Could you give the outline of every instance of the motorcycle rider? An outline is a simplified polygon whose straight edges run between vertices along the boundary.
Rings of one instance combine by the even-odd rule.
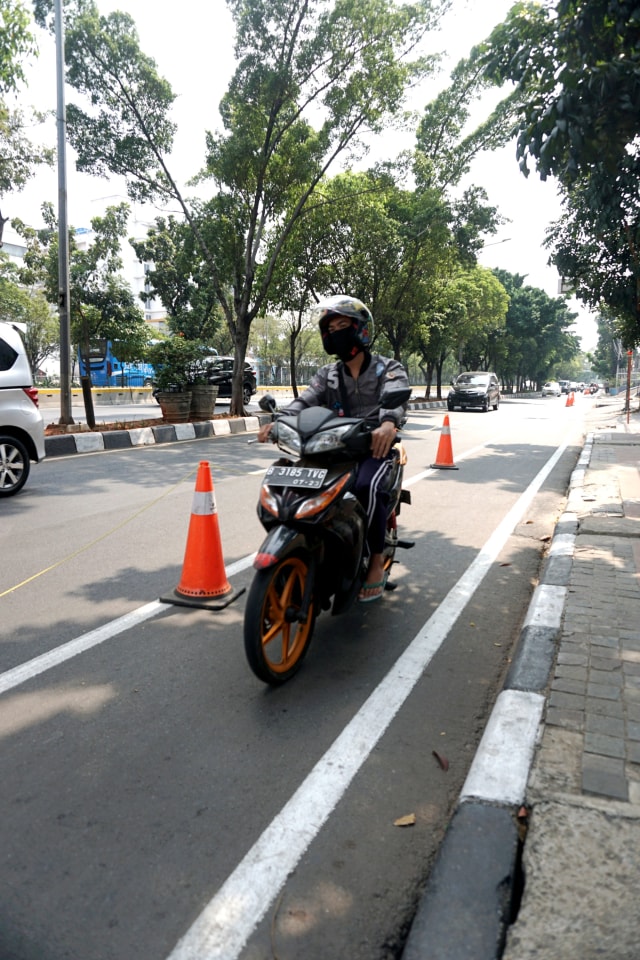
[[[381,408],[380,397],[385,389],[407,388],[409,384],[405,369],[398,361],[371,353],[370,348],[374,325],[370,311],[359,299],[346,295],[335,295],[319,302],[315,308],[325,351],[339,359],[320,368],[304,392],[283,409],[282,413],[297,413],[310,406],[324,406],[334,410],[338,416],[363,417],[372,425],[370,456],[359,464],[356,482],[356,494],[367,512],[369,560],[366,578],[358,598],[362,602],[376,601],[383,596],[387,576],[383,567],[383,553],[387,516],[388,494],[385,481],[391,466],[391,449],[407,405],[391,409]],[[257,438],[261,443],[267,440],[273,424],[269,423],[260,428]]]

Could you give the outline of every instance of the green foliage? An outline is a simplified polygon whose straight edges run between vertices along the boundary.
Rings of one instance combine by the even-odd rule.
[[[94,242],[85,250],[80,250],[72,230],[69,239],[70,269],[70,303],[71,337],[73,342],[85,346],[93,338],[103,338],[119,341],[118,358],[126,362],[141,360],[149,335],[149,328],[129,286],[121,277],[120,242],[126,234],[128,211],[126,203],[107,209],[104,217],[93,218],[91,224],[94,234]],[[25,240],[27,247],[23,266],[19,272],[20,281],[29,286],[41,283],[47,300],[52,304],[58,303],[58,243],[57,220],[51,204],[43,206],[44,229],[38,231],[14,220],[15,227]]]
[[[205,359],[208,351],[207,342],[199,340],[189,340],[180,336],[175,336],[149,344],[145,352],[145,360],[153,365],[156,370],[155,384],[160,391],[177,391],[186,390],[191,384],[208,382]]]
[[[542,179],[557,177],[564,192],[564,218],[548,234],[552,257],[562,275],[575,282],[579,297],[593,306],[605,308],[615,314],[623,338],[628,346],[640,341],[640,204],[637,187],[640,176],[640,8],[635,0],[558,0],[556,6],[517,2],[504,24],[495,29],[481,56],[488,77],[497,83],[516,82],[525,104],[517,122],[517,153],[522,171],[527,174],[532,161]]]
[[[40,290],[31,291],[16,283],[17,268],[0,253],[0,302],[2,306],[2,320],[26,324],[26,332],[23,337],[31,368],[35,373],[44,360],[56,352],[59,340],[59,324],[44,296]]]
[[[25,79],[21,61],[27,57],[36,54],[36,45],[29,28],[29,15],[23,3],[18,0],[0,0],[0,95],[16,90]]]
[[[151,265],[146,277],[149,284],[149,291],[140,294],[141,300],[151,296],[158,297],[166,310],[170,331],[190,339],[201,339],[215,343],[223,319],[209,269],[198,245],[191,225],[171,216],[158,218],[144,240],[129,240],[140,261]]]
[[[532,381],[540,385],[547,379],[555,365],[575,359],[580,353],[579,338],[569,330],[577,315],[569,310],[563,298],[551,298],[541,289],[525,285],[523,276],[510,274],[502,270],[494,270],[495,274],[509,295],[509,304],[504,331],[487,345],[490,363],[505,385],[519,386],[525,381]]]
[[[41,120],[41,115],[34,111],[30,117],[23,111],[11,108],[5,97],[16,92],[25,79],[22,64],[23,59],[37,54],[34,38],[29,29],[30,23],[29,16],[23,4],[14,0],[0,0],[0,201],[8,194],[21,190],[41,163],[52,164],[54,155],[52,150],[34,145],[26,134],[29,127]],[[3,217],[0,209],[0,247],[2,243],[3,228],[9,217]]]
[[[165,158],[171,147],[173,128],[167,117],[174,94],[140,50],[131,21],[119,13],[100,19],[92,0],[77,0],[67,9],[67,75],[70,86],[90,97],[90,111],[71,104],[68,110],[70,138],[77,151],[79,169],[126,175],[131,197],[174,196],[192,226],[211,275],[211,282],[234,340],[238,363],[231,412],[242,412],[241,374],[251,323],[266,306],[270,282],[283,247],[319,182],[340,156],[355,152],[361,134],[381,131],[390,118],[400,113],[407,88],[433,69],[433,60],[413,55],[425,32],[435,26],[448,0],[422,0],[398,7],[393,0],[338,0],[330,5],[324,0],[229,0],[236,27],[237,68],[221,105],[222,131],[208,133],[204,179],[211,178],[213,200],[203,209],[209,222],[205,225],[171,179]],[[257,270],[265,231],[277,229],[279,236],[261,270]],[[38,17],[42,23],[50,19],[51,0],[37,0]]]

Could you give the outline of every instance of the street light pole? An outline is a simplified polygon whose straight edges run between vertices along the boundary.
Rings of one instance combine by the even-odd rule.
[[[58,302],[60,326],[60,395],[61,405],[59,424],[73,424],[71,394],[71,375],[70,358],[71,354],[70,331],[70,288],[69,265],[69,244],[67,218],[66,130],[66,114],[64,90],[64,31],[62,7],[62,0],[55,0],[56,75],[57,85],[57,152],[58,174]]]

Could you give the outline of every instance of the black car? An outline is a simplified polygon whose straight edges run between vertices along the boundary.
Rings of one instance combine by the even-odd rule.
[[[232,397],[232,382],[234,363],[234,357],[215,356],[210,358],[207,363],[209,383],[218,386],[218,397]],[[248,405],[257,388],[256,372],[249,362],[245,362],[244,366],[243,387],[243,403]]]
[[[477,408],[487,413],[491,407],[497,411],[500,401],[500,389],[498,379],[494,373],[483,371],[469,371],[459,375],[452,383],[451,390],[447,398],[448,411],[452,411],[455,407],[459,407],[463,410],[469,408]]]

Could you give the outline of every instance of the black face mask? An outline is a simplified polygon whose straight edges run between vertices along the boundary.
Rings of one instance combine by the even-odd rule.
[[[352,326],[347,328],[327,333],[323,338],[323,345],[326,352],[331,355],[337,355],[342,362],[347,362],[363,350],[362,346],[357,336],[355,328]]]

